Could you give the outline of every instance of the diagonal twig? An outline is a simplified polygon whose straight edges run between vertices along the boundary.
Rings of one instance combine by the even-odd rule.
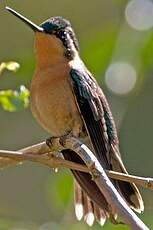
[[[82,143],[77,139],[73,137],[65,136],[65,137],[61,139],[63,140],[59,139],[59,143],[64,147],[72,150],[76,152],[82,159],[90,171],[91,174],[93,179],[104,196],[111,208],[112,212],[113,213],[117,213],[130,228],[136,230],[149,230],[149,229],[137,216],[129,207],[125,201],[118,192],[107,176],[104,170],[93,153],[91,152],[87,146]]]
[[[50,153],[50,150],[44,141],[40,143],[17,151],[12,151],[0,150],[0,168],[4,168],[15,164],[21,163],[21,161],[25,161],[26,160],[38,162],[44,164],[45,164],[52,168],[59,168],[63,167],[80,171],[85,172],[89,172],[89,170],[85,165],[81,165],[70,161],[65,160],[60,157],[56,157]],[[133,183],[134,183],[145,188],[153,190],[153,178],[148,178],[136,176],[128,174],[129,175],[118,172],[111,171],[109,170],[105,170],[106,173],[110,178],[128,182]],[[49,153],[47,156],[46,153]]]
[[[76,152],[85,162],[86,166],[76,164],[73,162],[67,161],[57,156],[52,154],[51,150],[47,147],[45,142],[40,143],[36,145],[28,147],[19,151],[10,151],[0,150],[0,162],[3,161],[3,168],[5,165],[4,160],[8,160],[6,165],[10,165],[7,163],[13,164],[28,160],[41,163],[53,168],[61,167],[65,167],[83,171],[90,172],[92,175],[95,182],[105,197],[110,206],[112,210],[115,210],[124,221],[128,225],[133,229],[138,230],[149,230],[145,225],[128,206],[121,196],[119,194],[107,176],[104,170],[101,166],[92,152],[86,146],[76,139],[72,137],[65,137],[65,139],[62,143],[62,148],[69,148]],[[135,180],[135,177],[129,177],[119,173],[107,171],[108,175],[114,178],[114,177],[118,179],[122,177],[122,179],[128,178],[128,181],[132,179]],[[61,143],[59,137],[57,149],[61,149]],[[57,145],[57,140],[56,143]]]

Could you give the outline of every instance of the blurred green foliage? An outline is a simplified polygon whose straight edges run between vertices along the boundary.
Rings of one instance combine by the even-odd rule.
[[[25,86],[21,85],[18,91],[8,90],[1,90],[0,93],[0,103],[4,109],[5,110],[11,112],[17,111],[24,108],[27,108],[29,104],[29,97],[30,95],[28,89],[25,88]]]
[[[0,65],[0,74],[2,74],[2,72],[6,69],[10,71],[12,71],[16,72],[19,68],[20,67],[19,63],[11,61],[9,62],[2,62]]]
[[[153,54],[153,34],[152,30],[141,32],[135,31],[130,28],[125,21],[124,12],[128,0],[113,0],[109,1],[105,0],[96,0],[90,2],[86,0],[82,1],[59,0],[55,1],[49,0],[38,1],[22,0],[22,4],[19,0],[12,1],[8,0],[7,4],[20,12],[38,24],[47,18],[54,15],[61,15],[69,19],[74,26],[80,41],[81,55],[92,73],[94,73],[102,87],[107,97],[112,109],[118,129],[121,151],[127,168],[130,172],[138,175],[153,176],[152,132],[153,128],[152,115],[153,117]],[[20,166],[12,167],[1,171],[0,176],[1,189],[0,190],[0,230],[78,230],[76,229],[85,230],[91,229],[82,221],[78,223],[75,218],[73,204],[73,178],[68,170],[61,170],[56,174],[49,169],[33,163],[27,163]],[[26,88],[30,87],[31,76],[33,74],[35,62],[33,50],[33,34],[29,29],[16,19],[4,11],[4,4],[1,3],[0,7],[1,13],[0,25],[1,29],[0,46],[1,60],[15,60],[23,66],[15,73],[4,71],[0,81],[0,90],[5,90],[5,109],[12,111],[18,110],[18,113],[9,113],[0,108],[0,143],[1,149],[18,149],[38,142],[45,139],[50,135],[43,130],[37,123],[33,117],[29,109],[26,110],[20,109],[27,106],[27,101],[29,94]],[[106,87],[104,75],[107,68],[113,61],[126,61],[132,64],[135,68],[137,72],[137,82],[136,86],[132,92],[126,95],[122,96],[115,95]],[[142,189],[142,193],[145,201],[145,214],[140,216],[151,229],[153,225],[152,215],[153,213],[153,193]],[[107,222],[103,229],[106,230],[116,229],[117,230],[129,229],[125,226],[121,225],[115,226]],[[102,229],[97,223],[92,229],[97,230]],[[24,91],[22,86],[19,91],[13,90],[20,86],[25,85]]]
[[[25,86],[21,85],[18,91],[16,90],[10,90],[12,89],[6,90],[1,90],[0,93],[0,103],[4,110],[11,112],[17,111],[21,109],[26,108],[29,106],[29,99],[30,93],[28,89]],[[7,70],[16,72],[20,66],[17,62],[16,62],[10,61],[12,62],[2,62],[0,65],[0,76],[4,70],[7,69]]]

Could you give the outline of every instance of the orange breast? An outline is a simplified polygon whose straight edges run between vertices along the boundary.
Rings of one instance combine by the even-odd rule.
[[[70,82],[69,71],[67,67],[63,64],[56,66],[39,70],[37,69],[33,78],[31,88],[31,106],[33,114],[41,125],[54,136],[59,136],[64,135],[67,131],[72,130],[74,135],[78,135],[80,133],[82,126],[82,122],[76,103],[72,90]]]

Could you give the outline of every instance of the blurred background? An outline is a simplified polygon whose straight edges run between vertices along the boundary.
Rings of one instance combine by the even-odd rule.
[[[6,1],[0,1],[0,62],[7,61],[17,61],[21,66],[19,70],[15,73],[4,71],[0,78],[0,90],[9,89],[17,89],[20,85],[24,85],[29,88],[35,66],[34,43],[34,35],[32,31],[21,22],[4,10],[6,4],[15,9],[33,21],[38,24],[52,16],[62,16],[70,20],[74,28],[80,43],[81,56],[90,70],[97,79],[107,97],[113,113],[117,125],[120,142],[120,147],[125,164],[129,172],[140,176],[153,177],[153,139],[152,135],[153,125],[153,17],[153,1],[149,0],[96,0],[92,1],[86,0],[82,1],[60,0],[46,0],[40,1],[32,0],[8,0]],[[0,171],[0,230],[77,230],[75,229],[85,230],[90,229],[83,221],[79,222],[75,219],[73,203],[73,179],[71,173],[67,170],[61,170],[57,173],[47,168],[37,164],[28,162],[22,165],[10,167]],[[39,142],[47,138],[50,135],[44,131],[35,120],[32,115],[30,109],[21,109],[17,112],[9,112],[0,107],[0,149],[16,150]],[[151,228],[153,228],[153,192],[145,189],[140,188],[145,202],[145,212],[140,217]],[[125,226],[115,226],[107,222],[103,229],[129,229]],[[92,229],[97,230],[102,228],[96,223]]]

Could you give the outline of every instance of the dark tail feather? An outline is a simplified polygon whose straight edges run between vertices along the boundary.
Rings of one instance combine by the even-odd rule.
[[[84,214],[84,204],[83,206],[84,202],[83,197],[83,192],[81,188],[77,182],[75,180],[74,183],[74,197],[75,211],[76,217],[79,221],[83,218]]]
[[[83,199],[84,215],[84,219],[86,223],[90,226],[92,226],[94,222],[95,219],[94,214],[93,204],[89,197],[84,193],[86,192],[83,192],[83,198],[85,199]]]
[[[94,214],[97,221],[97,223],[98,221],[100,225],[103,226],[105,223],[108,216],[107,215],[104,211],[105,210],[100,209],[94,202]]]
[[[93,213],[95,217],[102,226],[105,222],[108,217],[112,221],[116,219],[116,213],[110,213],[109,205],[108,204],[105,198],[99,189],[96,184],[92,179],[90,174],[74,170],[71,170],[77,182],[77,184],[75,190],[75,198],[76,204],[79,204],[79,206],[75,206],[75,212],[77,209],[81,211],[80,217],[78,213],[78,219],[82,219],[83,216],[88,213]],[[139,191],[135,185],[135,184],[131,183],[113,180],[113,182],[115,186],[122,196],[125,199],[129,206],[139,213],[143,211],[144,207],[142,199],[140,194]],[[111,156],[110,162],[114,171],[123,172],[123,173],[127,173],[127,172],[121,160],[122,159],[115,154],[113,153],[109,155]],[[74,151],[70,150],[62,150],[62,153],[65,159],[74,162],[81,164],[85,164],[82,160]],[[94,220],[92,215],[90,215],[88,220],[91,224]],[[85,218],[86,223],[87,222],[87,218]]]
[[[93,201],[100,207],[106,211],[104,212],[109,212],[109,209],[108,204],[105,198],[95,183],[92,179],[90,174],[74,170],[71,170],[76,180],[80,186],[90,198]],[[84,164],[82,160],[74,151],[70,150],[62,150],[62,153],[65,159],[74,162],[81,164]]]
[[[115,219],[116,214],[114,213],[110,213],[109,205],[108,204],[105,198],[95,183],[92,179],[90,174],[88,173],[84,173],[79,171],[73,170],[71,170],[76,180],[75,187],[75,204],[76,202],[75,208],[75,212],[78,220],[82,220],[83,215],[85,220],[90,226],[94,221],[95,218],[102,226],[105,223],[106,219],[110,216],[114,216]],[[65,159],[74,162],[81,164],[84,164],[82,160],[74,151],[70,150],[62,150],[62,153]]]
[[[75,187],[75,207],[75,213],[78,220],[80,220],[84,217],[85,222],[90,226],[92,226],[94,222],[95,218],[97,221],[102,226],[103,226],[105,222],[107,217],[104,211],[101,209],[92,201],[90,199],[81,188],[77,182],[75,181],[74,185]]]
[[[130,207],[137,212],[140,213],[144,210],[144,206],[142,198],[140,193],[138,189],[134,183],[132,183],[121,181],[115,181],[115,186],[116,184],[117,189],[121,194],[124,198]],[[116,152],[118,151],[114,149],[116,148],[112,148],[112,151],[114,151],[110,153],[111,159],[112,170],[115,171],[123,173],[128,174],[127,170],[126,170],[120,157],[120,153]]]

